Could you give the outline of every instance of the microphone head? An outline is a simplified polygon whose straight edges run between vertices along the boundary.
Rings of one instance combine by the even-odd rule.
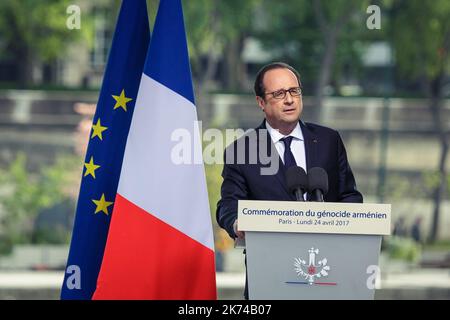
[[[328,191],[328,176],[326,171],[322,168],[318,167],[315,167],[308,170],[308,182],[309,192],[313,192],[316,190],[321,190],[324,196]]]
[[[305,171],[302,167],[296,166],[290,166],[286,171],[286,180],[288,189],[290,193],[293,193],[299,188],[305,191],[308,189],[308,181],[307,176]]]

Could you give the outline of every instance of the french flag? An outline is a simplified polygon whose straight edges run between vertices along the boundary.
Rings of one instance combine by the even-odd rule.
[[[197,119],[182,9],[181,0],[161,0],[140,84],[132,120],[127,140],[119,183],[102,263],[93,299],[174,299],[178,300],[193,299],[217,299],[212,226],[203,164],[178,164],[173,158],[173,134],[180,130],[190,133],[194,158],[201,157],[201,146],[200,133],[194,124]]]

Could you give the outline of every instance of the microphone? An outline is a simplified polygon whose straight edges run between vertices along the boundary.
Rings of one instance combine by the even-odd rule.
[[[288,189],[291,194],[295,194],[297,201],[305,201],[303,195],[308,189],[308,181],[306,173],[304,169],[298,166],[292,166],[287,169],[286,173],[286,177],[287,185]]]
[[[327,172],[323,169],[319,167],[313,167],[308,172],[308,181],[309,193],[310,191],[317,202],[325,202],[323,197],[328,191],[328,177]]]

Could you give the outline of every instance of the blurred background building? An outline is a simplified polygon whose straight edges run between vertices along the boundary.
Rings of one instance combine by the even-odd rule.
[[[252,89],[254,77],[259,68],[272,61],[285,61],[300,70],[304,89],[304,120],[338,129],[343,137],[358,186],[368,202],[392,203],[392,227],[396,234],[383,242],[383,262],[394,273],[399,266],[399,274],[432,268],[431,274],[442,276],[440,271],[450,269],[450,183],[448,150],[450,123],[450,26],[450,2],[443,0],[425,2],[417,0],[368,1],[274,0],[198,0],[183,2],[198,112],[204,129],[254,128],[264,119],[256,105]],[[63,0],[18,2],[13,0],[3,0],[0,4],[0,270],[63,270],[69,244],[85,149],[111,42],[120,0],[78,1]],[[243,256],[218,229],[216,233],[219,271],[238,273],[238,286],[242,285]],[[206,165],[212,219],[215,224],[215,207],[220,195],[221,165]],[[68,29],[66,23],[70,15],[66,11],[71,4],[81,8],[80,29]],[[379,29],[369,29],[367,21],[374,15],[366,12],[370,4],[380,7]],[[148,0],[150,26],[154,22],[158,1]],[[450,298],[449,285],[434,295]],[[0,297],[17,297],[11,290],[2,296],[0,284]],[[416,298],[430,298],[416,292]]]

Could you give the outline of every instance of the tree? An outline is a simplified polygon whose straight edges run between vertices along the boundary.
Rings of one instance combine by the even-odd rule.
[[[391,8],[393,21],[391,26],[392,42],[395,49],[396,60],[401,72],[406,75],[420,80],[423,93],[429,98],[429,109],[432,115],[436,135],[441,145],[440,159],[438,164],[439,180],[433,192],[434,209],[429,241],[434,242],[438,237],[439,218],[441,207],[441,200],[446,196],[446,181],[447,173],[446,164],[449,146],[443,114],[442,105],[444,94],[443,89],[450,71],[450,2],[446,0],[423,1],[419,0],[394,0]]]
[[[223,81],[228,83],[229,88],[240,88],[239,77],[235,73],[236,70],[244,71],[240,57],[241,52],[243,48],[243,41],[252,28],[252,20],[249,18],[262,0],[196,0],[196,1],[183,1],[190,56],[193,74],[197,87],[197,91],[202,92],[203,88],[207,88],[211,86],[211,82],[218,70],[220,61],[223,61],[226,65],[224,74],[229,78],[235,81]]]
[[[34,232],[36,232],[35,225],[38,214],[44,209],[49,208],[73,196],[74,191],[77,187],[79,176],[78,170],[80,161],[79,156],[58,156],[54,164],[50,166],[42,167],[39,174],[32,174],[27,169],[26,157],[24,153],[19,153],[16,159],[12,162],[7,170],[0,169],[0,205],[2,213],[0,223],[2,231],[0,239],[10,246],[19,243],[32,243]],[[11,248],[0,247],[0,252],[6,252]]]
[[[32,78],[33,66],[37,61],[41,62],[48,63],[63,55],[67,44],[82,39],[89,39],[90,30],[88,20],[83,18],[83,24],[80,30],[69,30],[66,25],[66,21],[69,16],[66,12],[69,5],[74,3],[69,0],[42,0],[38,1],[30,0],[24,0],[20,1],[12,0],[2,0],[0,3],[0,39],[2,39],[0,49],[3,59],[16,62],[18,74],[18,83],[21,87],[32,85]]]
[[[315,118],[319,117],[324,95],[324,90],[330,83],[333,77],[333,72],[341,69],[336,67],[336,63],[356,63],[353,59],[357,55],[352,53],[356,52],[355,40],[361,40],[362,35],[367,32],[365,18],[368,1],[354,1],[342,0],[332,1],[310,0],[291,0],[278,3],[270,1],[265,1],[265,6],[270,8],[270,19],[267,20],[269,25],[260,35],[266,48],[270,49],[280,58],[298,66],[303,77],[308,79],[309,84],[315,80],[315,85],[307,84],[306,89],[315,95]],[[339,74],[335,73],[334,77],[338,80]]]
[[[350,1],[346,0],[330,1],[314,0],[313,3],[314,14],[322,35],[323,49],[321,59],[321,65],[315,91],[315,106],[319,111],[323,103],[324,89],[330,82],[332,68],[335,60],[337,44],[340,37],[345,30],[352,18],[357,12],[364,13],[368,3],[367,1]]]

